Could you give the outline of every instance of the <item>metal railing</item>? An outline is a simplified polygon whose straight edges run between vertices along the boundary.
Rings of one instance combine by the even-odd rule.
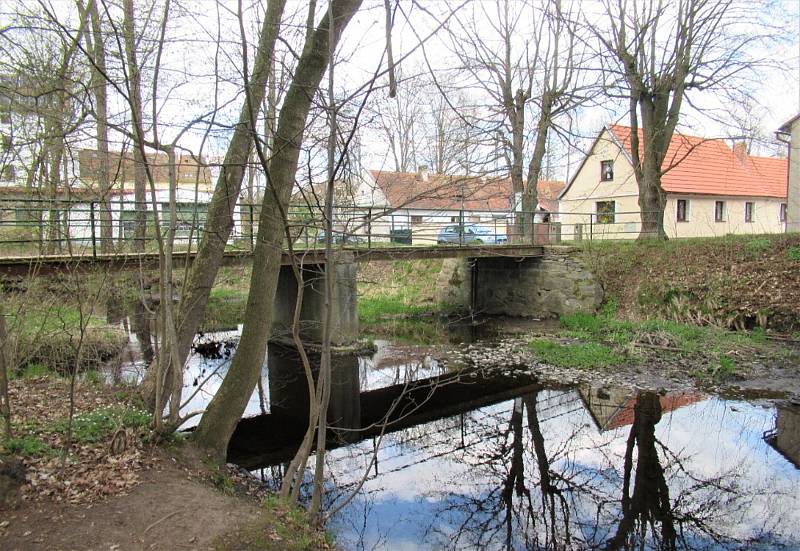
[[[639,235],[641,224],[639,212],[598,213],[516,212],[483,210],[398,208],[340,205],[333,208],[333,241],[337,246],[374,248],[392,246],[492,246],[516,243],[553,244],[602,239],[633,239]],[[80,199],[0,198],[0,256],[37,257],[55,255],[97,255],[102,253],[157,252],[154,210],[151,203],[141,203],[115,198],[106,202]],[[291,205],[287,215],[289,232],[295,249],[310,249],[324,246],[325,236],[321,208],[305,205]],[[175,251],[195,249],[206,233],[205,223],[208,204],[178,204],[174,246]],[[258,232],[259,204],[239,203],[234,214],[234,226],[227,243],[228,251],[253,251]],[[169,221],[168,204],[160,203],[157,210],[162,237],[166,237]],[[144,233],[141,224],[142,214],[145,220]]]

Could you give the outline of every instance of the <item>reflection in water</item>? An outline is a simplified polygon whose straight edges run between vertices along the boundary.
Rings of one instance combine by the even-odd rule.
[[[326,457],[330,491],[328,507],[336,507],[356,484],[375,452],[378,457],[360,494],[333,518],[329,526],[343,549],[750,549],[800,548],[796,527],[800,524],[799,471],[765,442],[762,434],[774,426],[773,410],[743,402],[728,402],[684,394],[660,396],[651,392],[632,393],[610,389],[525,391],[515,398],[401,430],[386,436],[378,452],[372,439],[330,451]],[[615,427],[601,429],[582,394],[599,393],[608,403],[616,395]],[[267,471],[266,480],[280,473]]]
[[[328,511],[338,507],[366,474],[367,479],[357,496],[332,517],[329,527],[342,549],[653,549],[800,549],[800,471],[796,467],[800,453],[800,418],[796,405],[773,409],[744,402],[727,402],[693,393],[659,394],[611,388],[544,389],[528,380],[499,383],[492,379],[466,379],[461,386],[441,383],[449,376],[428,349],[381,344],[374,357],[342,358],[335,376],[331,411],[336,443],[326,455]],[[270,377],[265,387],[270,413],[239,424],[252,427],[249,444],[274,446],[269,453],[243,449],[260,460],[258,473],[270,484],[279,485],[283,463],[297,448],[289,421],[307,410],[306,388],[298,382],[299,370],[288,355],[273,347],[269,355]],[[195,382],[207,380],[205,387],[190,399],[185,409],[200,409],[213,394],[229,364],[226,358],[203,359],[193,355],[185,382],[185,398],[197,389]],[[384,436],[380,422],[389,404],[401,404]],[[258,395],[255,391],[246,415],[259,414]],[[257,423],[271,419],[278,431],[263,432]],[[418,380],[433,382],[410,392],[406,384]]]

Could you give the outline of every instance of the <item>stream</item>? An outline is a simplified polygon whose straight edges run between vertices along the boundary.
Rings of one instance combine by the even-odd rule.
[[[332,514],[327,526],[341,549],[737,549],[800,549],[800,406],[764,400],[728,400],[694,391],[658,392],[595,384],[561,385],[544,384],[524,372],[488,370],[473,365],[456,373],[446,361],[448,344],[419,346],[376,340],[372,354],[335,356],[329,420],[333,427],[328,437],[326,511]],[[308,395],[295,351],[270,344],[263,372],[264,410],[255,391],[229,448],[229,460],[246,468],[274,490],[279,487],[284,467],[293,455],[305,428]],[[236,346],[238,330],[198,336],[184,379],[184,413],[204,408],[221,382]],[[474,340],[491,348],[497,331],[461,331],[445,341]],[[142,367],[134,335],[122,376],[135,378]],[[302,497],[310,500],[310,473]]]

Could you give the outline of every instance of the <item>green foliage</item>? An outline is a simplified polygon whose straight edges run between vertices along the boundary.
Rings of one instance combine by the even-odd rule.
[[[93,369],[89,369],[82,373],[82,377],[84,382],[92,386],[100,386],[104,381],[102,375],[97,371]]]
[[[24,366],[19,376],[20,379],[31,379],[45,377],[57,376],[57,374],[40,363],[34,362]]]
[[[28,434],[27,436],[17,437],[5,440],[4,445],[6,453],[17,454],[27,456],[40,456],[45,455],[52,456],[57,452],[39,438]]]
[[[219,467],[210,466],[209,470],[210,482],[217,490],[226,495],[231,496],[236,494],[235,486],[232,480],[220,471]]]
[[[87,413],[77,415],[73,418],[72,435],[75,442],[81,444],[95,443],[104,439],[121,427],[133,429],[147,427],[151,421],[151,416],[147,411],[119,406],[99,408]],[[54,422],[44,430],[65,435],[68,427],[68,419],[64,418]]]
[[[610,347],[596,343],[560,344],[547,339],[534,339],[528,344],[536,356],[545,363],[559,367],[586,369],[604,368],[622,364],[625,360],[623,356],[615,352]]]
[[[727,381],[736,377],[738,373],[736,363],[734,359],[725,355],[720,355],[715,362],[703,368],[693,370],[690,375],[701,382],[712,383],[721,383]]]
[[[744,245],[744,249],[750,258],[756,258],[767,253],[772,249],[773,245],[772,238],[765,236],[755,236],[747,240]]]
[[[723,376],[733,374],[736,372],[736,364],[735,360],[727,356],[720,356],[719,361],[719,371]]]
[[[796,262],[800,262],[800,246],[795,246],[787,248],[786,253],[786,257],[790,260]]]

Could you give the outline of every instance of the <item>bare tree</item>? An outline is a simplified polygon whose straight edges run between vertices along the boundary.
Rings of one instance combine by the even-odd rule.
[[[361,4],[360,0],[345,0],[332,4],[314,31],[309,34],[279,115],[275,139],[275,150],[266,170],[271,188],[265,195],[261,208],[258,234],[253,262],[253,268],[242,336],[229,371],[200,421],[195,436],[196,442],[218,458],[224,458],[229,439],[257,382],[262,367],[271,325],[273,305],[280,266],[281,243],[284,233],[287,208],[297,169],[300,147],[312,98],[310,91],[318,89],[333,50],[350,20]]]
[[[574,20],[571,7],[565,8],[560,0],[551,0],[539,4],[531,2],[512,2],[508,0],[491,6],[481,3],[469,16],[460,18],[461,29],[453,38],[453,48],[473,81],[480,86],[488,98],[489,119],[494,122],[494,128],[511,179],[515,202],[521,198],[523,215],[519,221],[518,235],[531,240],[533,233],[532,214],[537,204],[537,188],[549,132],[557,127],[558,118],[572,112],[588,100],[589,89],[583,71],[587,62],[587,54],[582,45],[579,28]],[[487,21],[492,33],[485,32]]]
[[[756,6],[730,0],[683,0],[677,3],[652,0],[645,1],[605,0],[604,5],[607,25],[604,31],[592,26],[609,59],[608,73],[612,84],[621,87],[629,104],[631,135],[630,152],[638,189],[642,223],[639,239],[667,239],[663,221],[666,196],[660,180],[669,167],[665,165],[668,149],[689,92],[723,88],[732,85],[757,65],[749,55],[750,47],[764,37],[750,29],[746,31],[740,27],[741,21],[756,21],[761,18]]]

